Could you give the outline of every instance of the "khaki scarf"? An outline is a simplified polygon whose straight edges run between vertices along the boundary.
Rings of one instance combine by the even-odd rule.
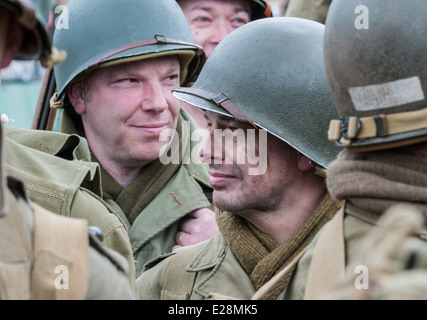
[[[156,196],[169,180],[174,175],[181,165],[181,157],[183,150],[189,149],[188,140],[188,136],[182,136],[188,134],[188,130],[182,130],[183,116],[179,115],[176,132],[180,138],[180,151],[180,164],[174,164],[170,163],[166,165],[162,164],[160,160],[156,160],[145,166],[141,169],[138,175],[129,185],[124,188],[117,183],[104,169],[101,170],[102,174],[102,181],[104,198],[114,200],[121,208],[132,225],[137,217]]]
[[[217,210],[217,220],[219,229],[242,267],[250,277],[256,290],[257,290],[279,271],[283,268],[302,250],[307,246],[314,236],[323,225],[333,217],[340,207],[342,203],[334,200],[328,193],[314,212],[292,237],[280,245],[278,243],[241,217],[224,211]],[[264,299],[269,300],[276,299],[286,286],[292,273],[290,272],[278,282],[274,286]]]
[[[329,166],[327,180],[327,187],[332,196],[338,199],[347,199],[355,206],[373,213],[380,214],[395,204],[409,204],[417,207],[427,218],[427,161],[424,159],[391,151],[382,151],[374,152],[356,153],[346,150],[341,152],[338,158]]]

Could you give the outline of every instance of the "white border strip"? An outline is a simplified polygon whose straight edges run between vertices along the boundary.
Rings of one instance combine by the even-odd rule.
[[[408,78],[381,84],[358,87],[353,87],[348,90],[355,108],[358,111],[367,111],[388,108],[424,100],[425,98],[421,83],[419,76]]]

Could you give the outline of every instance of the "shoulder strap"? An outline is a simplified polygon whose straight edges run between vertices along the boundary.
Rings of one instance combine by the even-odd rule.
[[[89,277],[88,245],[89,241],[87,221],[83,219],[78,219],[61,216],[53,213],[34,203],[35,220],[34,237],[34,255],[35,259],[33,269],[31,283],[31,293],[32,299],[55,300],[81,300],[85,298],[88,287]]]
[[[25,219],[26,215],[21,211],[27,209],[32,214],[30,206],[24,207],[25,201],[20,205],[19,200],[12,193],[10,189],[6,189],[5,198],[7,205],[6,216],[0,218],[0,299],[9,300],[26,300],[30,298],[30,278],[32,255],[32,249],[30,225]]]
[[[189,300],[192,292],[195,278],[197,272],[187,272],[186,268],[194,256],[193,251],[184,249],[178,249],[177,253],[171,257],[171,260],[163,283],[163,287],[161,291],[161,300]]]
[[[343,223],[344,217],[345,203],[331,221],[326,225],[323,231],[320,235],[315,247],[307,279],[304,300],[310,300],[315,299],[322,294],[326,293],[329,289],[336,281],[343,280],[345,276],[345,257],[344,234],[344,227]]]

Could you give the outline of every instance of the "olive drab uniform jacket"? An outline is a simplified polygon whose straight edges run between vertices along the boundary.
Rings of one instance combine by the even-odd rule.
[[[1,160],[0,165],[1,184],[0,196],[0,299],[14,300],[39,299],[48,300],[117,299],[133,299],[134,295],[126,275],[127,263],[121,255],[106,247],[98,240],[88,233],[87,221],[83,219],[77,219],[61,216],[51,212],[29,200],[23,183],[19,180],[12,177],[5,179],[3,168],[4,164]],[[0,127],[0,140],[2,135]]]
[[[192,161],[183,161],[173,175],[146,207],[142,209],[132,223],[130,221],[118,204],[112,199],[103,198],[112,207],[126,224],[128,231],[136,266],[136,278],[140,275],[143,270],[145,263],[159,256],[170,253],[174,245],[176,245],[175,236],[179,229],[180,220],[193,210],[206,207],[212,207],[209,199],[213,190],[209,183],[209,176],[206,164],[197,164]],[[185,123],[187,132],[186,140],[191,151],[196,148],[200,141],[191,141],[191,135],[198,127],[194,120],[181,108],[179,123]],[[78,133],[67,117],[64,111],[61,121],[61,131],[68,133]]]
[[[137,280],[139,299],[144,300],[203,300],[207,298],[209,294],[214,293],[238,299],[249,300],[256,291],[248,274],[244,271],[220,232],[217,232],[212,239],[192,246],[180,248],[168,256],[160,257],[147,264],[147,269]],[[175,264],[171,268],[171,262]],[[174,270],[169,272],[169,268]]]
[[[104,244],[119,253],[126,259],[129,266],[128,278],[134,293],[136,293],[135,278],[135,271],[132,253],[126,227],[121,219],[116,214],[102,199],[101,184],[98,164],[89,161],[89,153],[86,141],[78,136],[71,136],[56,132],[22,129],[6,127],[4,140],[5,154],[5,170],[7,174],[23,181],[30,197],[33,202],[55,213],[65,216],[87,220],[89,226],[96,226],[102,231]]]
[[[329,7],[332,1],[333,0],[290,0],[286,11],[284,16],[291,17],[295,17],[313,20],[321,23],[325,25],[326,18],[328,13]]]
[[[381,278],[387,278],[386,268],[380,271],[381,277],[374,278],[374,270],[369,270],[371,261],[362,259],[359,250],[362,242],[367,236],[378,233],[378,215],[354,206],[347,201],[335,216],[317,235],[306,252],[298,262],[298,266],[292,277],[290,282],[282,298],[286,300],[339,299],[363,299],[369,288],[370,274],[372,278],[370,283],[371,287],[379,284]],[[385,231],[382,239],[380,235],[376,240],[367,244],[368,250],[378,250],[375,254],[375,260],[379,261],[379,256],[388,254],[385,250],[385,246],[379,247],[380,241],[391,243],[394,249],[405,239],[402,235],[399,240],[399,230]],[[418,248],[422,248],[424,255],[427,251],[427,230],[418,229]],[[424,279],[427,274],[427,260],[423,258],[418,260]],[[362,280],[359,288],[354,278],[360,274]],[[399,298],[412,295],[411,290],[403,290],[404,294]],[[392,265],[385,255],[384,260],[388,266]],[[419,283],[425,290],[427,282]],[[394,245],[392,241],[397,239],[399,243]],[[383,294],[392,296],[392,291]],[[367,287],[362,287],[363,281]],[[402,287],[408,285],[402,282]],[[405,220],[399,224],[406,224]],[[340,283],[347,284],[341,287]],[[388,238],[385,237],[388,232]]]
[[[258,287],[262,287],[272,277],[288,265],[288,261],[304,250],[318,230],[335,214],[341,203],[332,198],[327,194],[313,213],[297,231],[285,242],[268,248],[263,245],[269,240],[262,232],[250,227],[246,220],[221,210],[216,210],[216,214],[219,230],[212,239],[199,244],[178,249],[168,257],[154,260],[147,264],[146,269],[137,279],[137,285],[140,299],[145,300],[172,300],[193,300],[210,299],[214,296],[229,297],[233,299],[250,299],[256,292]],[[272,300],[279,299],[287,283],[280,283],[266,295],[265,299]],[[261,281],[259,275],[267,277]]]

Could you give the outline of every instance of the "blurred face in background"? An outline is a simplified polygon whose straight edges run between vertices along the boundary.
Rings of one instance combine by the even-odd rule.
[[[195,42],[203,47],[207,57],[224,37],[234,30],[250,21],[251,11],[250,1],[246,0],[180,0],[179,3],[189,23]]]
[[[6,68],[12,61],[20,48],[23,37],[23,27],[14,20],[11,12],[0,7],[0,65],[1,69]]]

